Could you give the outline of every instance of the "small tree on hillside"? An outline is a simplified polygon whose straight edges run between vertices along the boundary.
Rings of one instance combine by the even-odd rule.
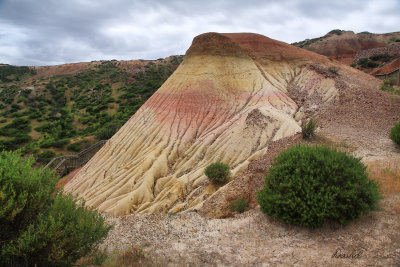
[[[79,203],[70,195],[65,195],[55,189],[57,180],[52,172],[48,171],[41,172],[37,169],[32,168],[34,161],[32,157],[25,159],[21,158],[17,152],[8,152],[2,151],[0,156],[0,262],[6,266],[70,266],[80,258],[88,254],[106,237],[110,227],[104,225],[104,221],[100,214],[93,210],[87,209],[83,203]]]

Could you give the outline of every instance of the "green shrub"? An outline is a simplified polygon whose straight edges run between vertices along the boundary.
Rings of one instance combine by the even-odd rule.
[[[395,85],[396,81],[396,79],[392,77],[393,78],[388,78],[384,80],[384,85],[388,86],[392,86]]]
[[[108,123],[102,128],[96,131],[95,136],[98,140],[107,140],[111,138],[118,130],[121,126],[121,125],[118,121],[115,121]]]
[[[368,61],[365,66],[364,64],[363,63],[363,67],[367,66],[365,67],[374,68],[379,66],[379,63],[374,62],[370,61],[369,61]]]
[[[392,140],[399,145],[400,145],[400,122],[396,122],[390,132],[390,136],[391,140]]]
[[[23,159],[19,157],[17,152],[10,152],[2,151],[0,155],[0,220],[2,228],[0,232],[0,246],[2,246],[4,240],[12,239],[17,236],[21,228],[25,228],[45,206],[47,201],[50,197],[54,190],[57,180],[52,176],[50,172],[45,172],[41,175],[38,170],[31,168],[33,162],[33,158]]]
[[[74,143],[73,143],[67,146],[67,150],[75,152],[79,152],[81,149],[81,147],[80,142],[76,142]]]
[[[15,135],[13,139],[14,144],[18,145],[21,144],[29,142],[32,140],[32,137],[26,134],[22,133],[19,133]]]
[[[367,63],[368,62],[368,58],[361,58],[360,60],[359,58],[358,65],[363,65]]]
[[[242,213],[246,210],[247,206],[247,200],[244,198],[239,198],[232,202],[231,207],[230,205],[230,210],[233,212],[237,212]]]
[[[50,150],[44,150],[43,152],[37,155],[37,160],[38,162],[47,163],[53,158],[56,156],[56,153]]]
[[[62,138],[64,139],[59,139],[54,141],[52,144],[53,147],[60,148],[64,147],[64,146],[70,142],[71,141],[67,138]]]
[[[353,68],[357,66],[358,65],[354,62],[350,64],[351,68],[352,66]]]
[[[303,225],[310,228],[321,227],[325,221],[330,220],[344,224],[359,217],[363,214],[376,209],[380,194],[377,184],[369,178],[365,167],[359,159],[325,146],[316,146],[298,145],[289,148],[278,155],[265,178],[264,188],[258,192],[256,198],[263,212],[274,217],[280,218],[288,224]]]
[[[11,122],[0,128],[0,135],[11,137],[15,136],[16,134],[29,133],[31,130],[30,122],[29,119],[25,118],[16,118],[11,121]]]
[[[0,224],[2,228],[0,232],[0,262],[5,266],[71,266],[80,258],[86,255],[95,248],[101,240],[105,238],[110,228],[104,225],[104,220],[96,211],[85,208],[83,203],[78,204],[77,200],[73,199],[71,195],[64,195],[55,189],[57,181],[53,172],[47,171],[41,173],[39,169],[35,169],[31,167],[34,162],[32,157],[26,159],[20,158],[16,152],[8,152],[2,151],[0,155]]]
[[[309,139],[315,136],[315,131],[317,127],[317,125],[316,121],[312,118],[310,118],[307,122],[303,122],[302,125],[302,135],[303,139]]]
[[[52,146],[52,145],[55,141],[53,137],[47,137],[40,141],[40,145],[39,143],[40,148],[48,148]]]
[[[96,131],[95,136],[98,140],[105,140],[109,139],[115,134],[116,130],[111,128],[103,128]]]
[[[332,66],[328,68],[329,69],[327,70],[333,74],[338,75],[339,69],[339,67],[334,67]]]
[[[214,183],[218,184],[222,184],[226,183],[229,179],[230,173],[230,169],[229,165],[219,162],[215,162],[217,163],[213,163],[206,167],[205,171],[205,175]]]
[[[374,55],[370,56],[370,59],[375,61],[388,58],[390,56],[387,54],[376,54],[378,55]]]
[[[330,30],[332,31],[328,32],[328,34],[332,34],[341,35],[342,34],[342,30],[338,29],[333,29],[335,30]]]
[[[390,86],[386,86],[384,83],[381,87],[381,90],[389,92],[400,95],[400,90]]]

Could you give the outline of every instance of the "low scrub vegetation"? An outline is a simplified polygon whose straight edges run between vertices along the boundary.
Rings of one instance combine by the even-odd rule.
[[[132,247],[130,248],[125,250],[113,256],[109,256],[105,262],[105,265],[118,266],[153,266],[154,263],[151,260],[148,255],[146,255],[142,248],[138,247]]]
[[[92,253],[90,257],[84,257],[78,261],[77,266],[91,266],[112,267],[116,266],[121,267],[152,266],[164,266],[168,265],[168,261],[159,261],[155,262],[149,254],[144,251],[142,247],[137,247],[133,246],[123,250],[116,250],[110,253],[106,251],[97,250]]]
[[[242,213],[246,210],[248,202],[247,201],[245,198],[240,198],[233,201],[230,207],[231,212],[237,212]]]
[[[387,86],[391,86],[395,85],[396,81],[396,79],[392,77],[393,78],[388,78],[384,80],[384,85]]]
[[[302,135],[303,139],[310,139],[314,137],[315,135],[315,131],[317,127],[317,123],[315,119],[311,118],[310,119],[302,123]]]
[[[335,30],[330,30],[332,31],[328,32],[328,34],[332,34],[333,36],[333,34],[340,35],[342,34],[343,30],[337,29],[333,29]]]
[[[218,184],[222,184],[226,183],[229,179],[230,173],[230,169],[229,165],[220,162],[216,162],[209,165],[205,170],[205,174],[213,183]]]
[[[390,56],[386,54],[377,54],[379,55],[374,55],[369,58],[362,58],[357,61],[359,62],[353,62],[351,66],[354,67],[355,67],[358,65],[363,68],[375,68],[380,66],[386,62],[390,59]]]
[[[395,123],[393,127],[390,131],[390,135],[389,133],[391,140],[393,140],[396,144],[400,145],[400,122],[396,122],[398,123]]]
[[[11,150],[21,149],[25,155],[38,154],[45,149],[51,150],[61,154],[69,154],[69,151],[78,152],[80,147],[72,144],[78,140],[86,139],[95,142],[94,137],[98,140],[109,139],[168,78],[182,61],[182,56],[175,56],[168,59],[148,63],[143,69],[133,73],[120,65],[118,61],[103,61],[99,64],[95,64],[72,75],[59,75],[35,79],[28,79],[36,73],[35,68],[4,65],[0,66],[0,120],[2,124],[0,128],[0,149]]]
[[[328,68],[328,71],[333,74],[338,75],[339,73],[340,68],[338,67],[334,67],[332,66]]]
[[[38,162],[47,164],[53,158],[56,156],[56,153],[50,150],[45,150],[39,154],[36,155],[36,159]]]
[[[10,152],[2,151],[0,155],[0,224],[2,229],[0,233],[0,261],[2,266],[71,266],[80,258],[87,255],[92,251],[96,250],[98,244],[106,237],[110,227],[105,225],[102,216],[94,210],[87,209],[83,202],[79,202],[70,195],[64,195],[56,189],[57,180],[52,172],[48,171],[41,172],[37,169],[32,168],[34,161],[32,157],[25,159],[20,157],[17,152]]]
[[[385,59],[389,58],[390,57],[387,53],[385,54],[378,54],[370,56],[369,59],[373,60],[374,61]]]
[[[10,82],[15,80],[19,81],[36,74],[36,72],[33,68],[24,66],[18,67],[19,66],[6,65],[2,64],[0,67],[0,81],[5,82]]]
[[[367,170],[370,176],[379,186],[383,194],[387,195],[395,193],[400,193],[400,166],[394,158],[393,160],[377,161],[368,162],[368,166]]]
[[[377,185],[374,181],[370,180],[365,167],[358,159],[338,150],[324,146],[316,146],[298,145],[289,148],[278,155],[265,178],[265,184],[263,189],[259,191],[256,197],[264,213],[281,219],[289,224],[302,225],[311,228],[321,227],[326,221],[335,221],[345,224],[377,208],[380,193]]]
[[[384,82],[381,87],[381,90],[393,93],[399,95],[400,95],[400,90],[393,87],[394,84],[395,86],[396,80],[393,78],[387,78],[389,79],[385,79]]]
[[[314,43],[322,40],[326,38],[327,37],[334,35],[341,35],[343,32],[344,31],[339,29],[336,29],[332,30],[323,36],[321,37],[309,39],[307,39],[303,41],[292,43],[292,45],[297,46],[303,48],[301,47],[306,47]]]

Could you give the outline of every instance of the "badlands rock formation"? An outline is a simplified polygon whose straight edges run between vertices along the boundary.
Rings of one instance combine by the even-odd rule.
[[[329,61],[326,57],[256,34],[229,34],[207,33],[195,38],[181,65],[165,83],[80,171],[65,187],[65,191],[77,194],[86,200],[86,204],[113,215],[119,215],[138,212],[179,212],[201,208],[203,203],[221,189],[210,183],[204,173],[205,166],[221,160],[231,166],[233,179],[246,170],[249,162],[267,153],[270,142],[301,132],[300,124],[304,117],[315,114],[321,106],[333,105],[338,99],[338,86],[344,85],[334,81],[334,77],[339,69],[339,63]]]

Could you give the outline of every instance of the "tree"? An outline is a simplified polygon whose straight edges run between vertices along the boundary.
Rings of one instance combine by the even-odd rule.
[[[16,151],[10,152],[2,151],[0,155],[0,228],[0,262],[8,266],[32,265],[45,266],[70,266],[80,258],[88,254],[106,237],[110,227],[105,225],[102,216],[94,210],[86,208],[83,202],[79,202],[70,195],[65,195],[60,191],[56,189],[57,180],[53,172],[49,171],[40,172],[40,170],[31,167],[34,163],[33,157],[21,158]]]

